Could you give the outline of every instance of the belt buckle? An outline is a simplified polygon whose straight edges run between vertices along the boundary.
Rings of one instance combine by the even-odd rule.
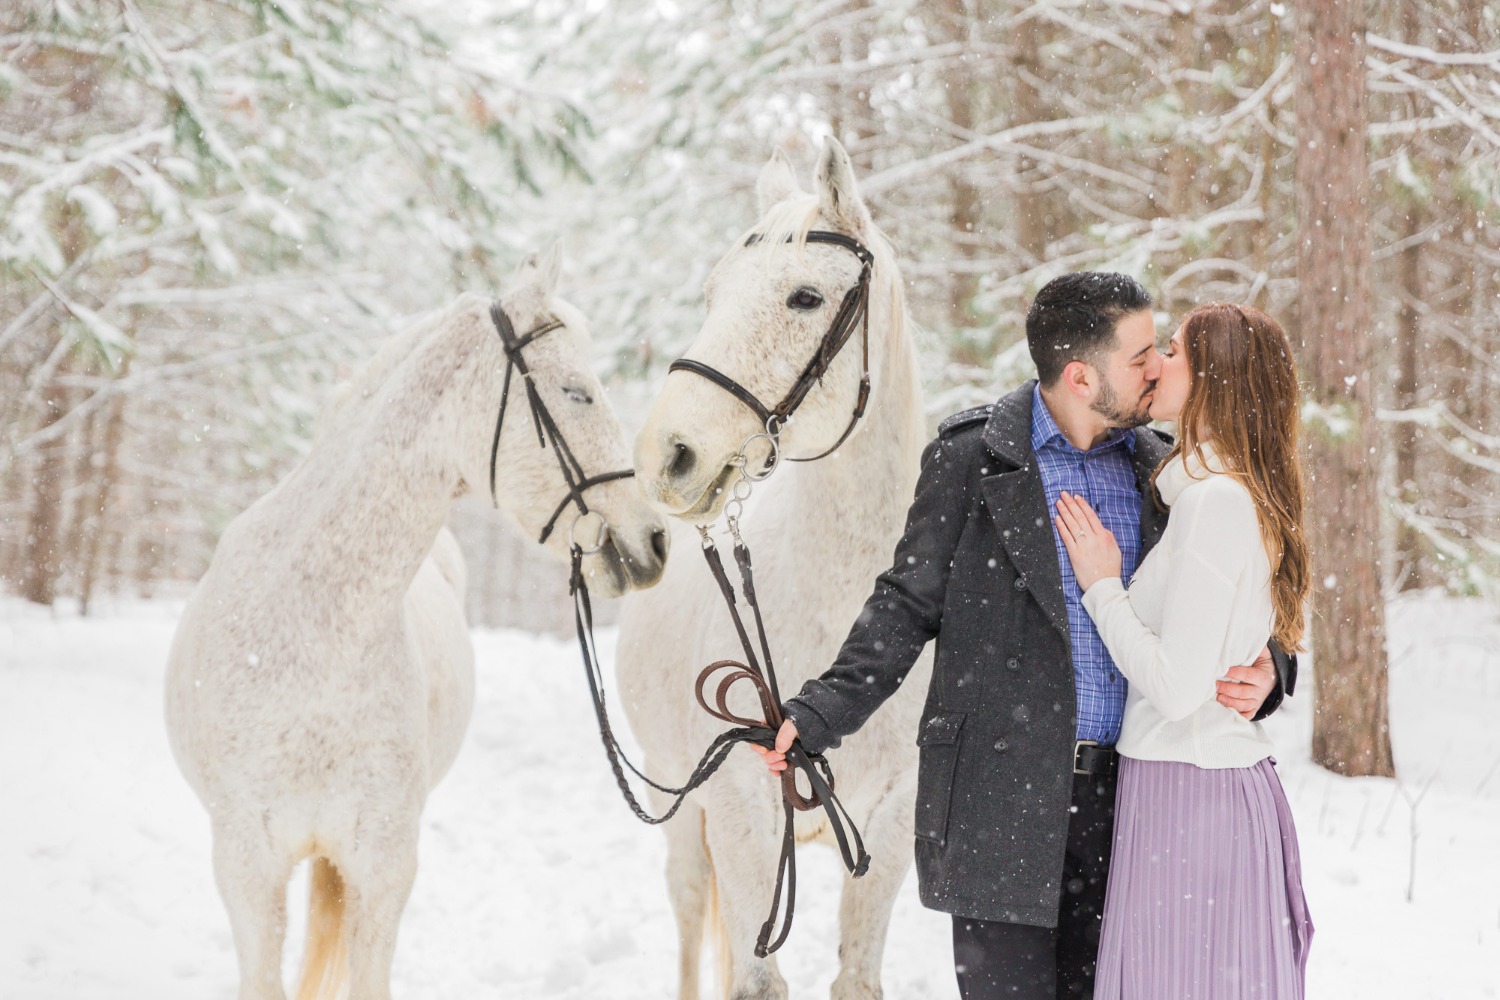
[[[1101,745],[1098,741],[1090,740],[1079,740],[1075,742],[1075,747],[1073,757],[1073,773],[1076,775],[1088,775],[1094,773],[1086,768],[1080,767],[1079,760],[1082,748],[1086,747],[1097,747]]]

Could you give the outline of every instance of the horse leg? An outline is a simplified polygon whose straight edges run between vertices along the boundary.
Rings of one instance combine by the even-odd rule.
[[[858,879],[846,875],[840,903],[840,971],[831,988],[831,1000],[881,1000],[880,973],[886,939],[895,899],[910,864],[913,833],[911,795],[902,793],[902,785],[882,796],[866,823],[861,829],[871,861],[866,874]]]
[[[679,1000],[700,1000],[700,960],[704,942],[705,920],[712,889],[713,868],[704,839],[704,814],[702,809],[688,801],[663,828],[667,838],[666,876],[670,901],[676,918],[679,936]]]
[[[244,824],[215,823],[213,842],[213,860],[216,883],[229,917],[240,973],[239,1000],[286,1000],[281,975],[281,963],[286,927],[286,886],[294,866],[291,858],[280,855],[260,830],[260,824],[247,818]]]
[[[705,834],[717,885],[718,910],[731,967],[729,1000],[787,1000],[788,990],[774,957],[758,958],[753,951],[774,892],[774,879],[778,858],[781,815],[771,794],[763,790],[759,800],[730,789],[728,795],[714,795],[706,808]]]
[[[400,919],[414,883],[417,869],[418,812],[398,816],[398,807],[391,806],[391,823],[386,823],[383,809],[371,809],[371,814],[381,816],[379,832],[362,830],[358,844],[337,861],[346,889],[346,910],[350,967],[349,1000],[390,1000],[390,979]]]

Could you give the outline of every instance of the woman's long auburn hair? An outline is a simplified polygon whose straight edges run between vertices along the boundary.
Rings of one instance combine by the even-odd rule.
[[[1245,484],[1255,503],[1262,539],[1270,562],[1274,617],[1273,636],[1287,652],[1301,651],[1304,632],[1303,605],[1310,591],[1310,567],[1304,527],[1303,479],[1299,455],[1300,395],[1290,344],[1282,327],[1270,316],[1254,307],[1215,303],[1195,308],[1183,321],[1183,343],[1192,378],[1179,422],[1180,435],[1162,467],[1190,450],[1202,460],[1201,445],[1210,442],[1229,473]]]

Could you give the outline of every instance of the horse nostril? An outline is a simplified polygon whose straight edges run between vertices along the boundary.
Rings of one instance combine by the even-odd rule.
[[[659,562],[664,563],[667,557],[668,549],[668,536],[666,531],[662,529],[656,529],[650,534],[650,549]]]
[[[675,450],[666,467],[666,472],[670,477],[679,478],[690,473],[697,462],[693,450],[685,443],[679,442],[674,445]]]

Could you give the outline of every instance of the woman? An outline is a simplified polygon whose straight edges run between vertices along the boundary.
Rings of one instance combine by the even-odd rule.
[[[1226,1000],[1232,998],[1302,999],[1311,927],[1301,886],[1299,853],[1290,811],[1273,766],[1273,746],[1261,727],[1215,701],[1215,682],[1230,666],[1251,661],[1270,635],[1293,652],[1303,645],[1302,605],[1310,587],[1297,442],[1299,393],[1286,335],[1272,317],[1250,307],[1216,304],[1192,311],[1171,339],[1151,407],[1151,418],[1179,423],[1178,441],[1153,480],[1171,515],[1165,534],[1124,588],[1118,545],[1083,499],[1064,493],[1055,515],[1088,611],[1130,687],[1118,749],[1121,755],[1115,835],[1097,972],[1095,1000]]]

